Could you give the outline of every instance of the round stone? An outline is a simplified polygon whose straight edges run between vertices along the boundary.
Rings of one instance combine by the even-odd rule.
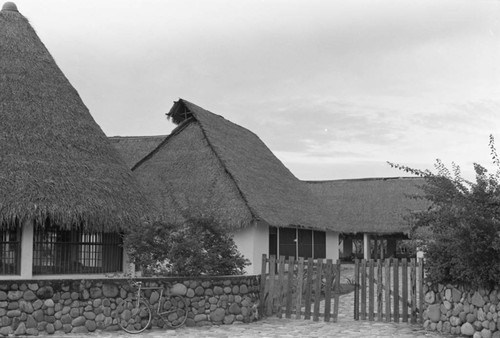
[[[485,304],[484,298],[482,297],[480,293],[476,291],[472,297],[471,301],[473,305],[479,308],[479,307],[483,307]]]
[[[460,330],[461,334],[467,336],[471,336],[474,334],[475,330],[471,323],[467,322],[462,325]]]
[[[458,317],[452,316],[449,321],[452,326],[458,326],[462,324],[462,322],[460,318]]]
[[[210,318],[212,322],[220,322],[224,319],[225,315],[225,310],[221,308],[218,308],[210,314]]]
[[[118,296],[120,292],[118,288],[115,284],[104,284],[102,290],[103,293],[105,297],[110,298],[114,298]]]
[[[235,318],[235,316],[233,315],[228,315],[224,317],[224,324],[228,325],[233,323]]]
[[[91,320],[87,320],[85,323],[85,326],[89,332],[92,332],[96,330],[97,329],[97,325],[95,321]]]
[[[32,290],[28,290],[24,292],[23,298],[27,301],[31,301],[37,298],[37,297],[33,291]]]
[[[46,286],[39,288],[36,293],[39,299],[52,299],[53,295],[54,297],[54,292],[52,287],[50,286]]]
[[[440,320],[441,314],[440,305],[438,304],[432,304],[434,305],[430,305],[427,310],[427,315],[428,317],[431,321],[436,323],[437,322]]]
[[[492,333],[488,328],[487,330],[486,328],[481,331],[481,337],[484,338],[490,338],[492,337]]]
[[[7,296],[9,300],[14,301],[16,301],[20,299],[23,295],[23,291],[22,291],[16,290],[18,291],[9,291]]]
[[[86,318],[84,316],[80,316],[72,320],[71,325],[74,327],[76,327],[84,325],[86,321]]]
[[[170,291],[171,291],[171,294],[181,296],[183,296],[187,294],[187,288],[184,284],[178,283],[174,285],[173,285]]]
[[[472,313],[468,313],[466,317],[466,321],[469,323],[472,323],[476,321],[477,317]]]
[[[236,303],[234,303],[230,305],[229,309],[229,313],[232,314],[237,315],[241,313],[241,309],[239,305]]]
[[[435,293],[432,291],[430,291],[425,294],[425,302],[428,304],[433,304],[435,300]]]

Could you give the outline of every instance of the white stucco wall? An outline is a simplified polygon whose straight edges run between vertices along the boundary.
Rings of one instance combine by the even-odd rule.
[[[326,259],[332,259],[334,263],[339,259],[339,233],[337,232],[327,231],[326,234]]]
[[[246,267],[246,274],[260,274],[262,266],[262,254],[268,255],[269,245],[269,226],[264,222],[254,222],[252,225],[238,231],[233,234],[233,238],[240,252],[246,258],[250,260],[251,264]]]

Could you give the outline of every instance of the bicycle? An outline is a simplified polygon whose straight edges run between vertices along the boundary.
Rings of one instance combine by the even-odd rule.
[[[118,324],[120,328],[129,333],[134,334],[140,333],[151,327],[151,324],[153,312],[151,308],[156,309],[156,313],[164,322],[168,326],[175,329],[183,325],[187,319],[188,311],[188,307],[184,298],[178,295],[163,295],[164,287],[143,287],[141,282],[131,282],[130,284],[133,288],[137,288],[136,296],[131,298],[129,297],[121,303],[117,305],[117,314]],[[142,296],[141,291],[145,290],[160,290],[158,302],[154,304],[150,304],[148,300]]]

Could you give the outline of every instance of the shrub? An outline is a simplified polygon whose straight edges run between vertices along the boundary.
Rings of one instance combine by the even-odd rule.
[[[245,266],[250,263],[239,252],[230,234],[219,225],[208,219],[191,219],[181,224],[168,224],[159,222],[149,223],[142,227],[132,230],[125,238],[125,247],[133,263],[142,267],[143,275],[148,276],[154,275],[158,276],[175,275],[179,276],[216,275],[232,275],[243,274]]]
[[[490,146],[493,162],[497,167],[496,174],[489,174],[485,168],[478,164],[474,164],[475,182],[466,181],[461,175],[459,167],[453,164],[451,172],[439,159],[436,163],[437,175],[428,170],[423,171],[395,164],[388,163],[393,167],[425,178],[425,183],[422,187],[424,198],[430,201],[429,209],[412,214],[408,219],[412,228],[412,236],[422,247],[425,253],[427,280],[436,283],[451,283],[481,287],[491,287],[497,284],[500,279],[500,167],[493,139],[490,135]]]

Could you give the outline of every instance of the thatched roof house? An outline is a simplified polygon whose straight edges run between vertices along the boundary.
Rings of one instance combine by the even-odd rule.
[[[156,147],[153,151],[134,166],[133,171],[160,208],[166,211],[181,211],[176,217],[197,214],[201,216],[211,217],[235,229],[244,227],[256,220],[264,221],[271,225],[281,227],[292,225],[316,229],[326,229],[330,227],[328,220],[324,217],[318,200],[309,190],[305,183],[298,180],[274,155],[258,136],[246,129],[187,101],[181,99],[173,105],[168,115],[178,127]]]
[[[408,198],[413,195],[422,194],[420,187],[424,184],[424,179],[419,177],[397,177],[393,178],[380,178],[352,179],[325,181],[307,181],[310,190],[322,200],[324,208],[323,212],[344,230],[348,225],[348,230],[342,232],[349,233],[361,233],[384,234],[409,233],[407,222],[402,218],[410,212],[426,209],[429,205],[425,200]]]
[[[142,189],[117,151],[94,120],[78,94],[58,66],[25,17],[20,14],[13,3],[6,3],[0,12],[0,240],[0,275],[9,275],[13,278],[30,278],[34,275],[45,274],[98,274],[122,271],[126,258],[120,245],[121,239],[119,232],[129,227],[138,225],[153,209]]]
[[[200,107],[182,99],[175,103],[168,114],[169,118],[178,125],[171,135],[164,137],[150,137],[110,138],[160,209],[164,210],[167,217],[174,221],[193,216],[209,217],[227,226],[235,235],[235,239],[241,250],[255,262],[261,253],[294,255],[313,255],[317,257],[335,257],[338,253],[338,233],[361,236],[376,234],[375,238],[391,234],[397,236],[392,238],[404,237],[409,230],[403,216],[409,212],[427,207],[422,201],[408,199],[407,195],[418,193],[422,180],[417,178],[373,179],[326,181],[300,181],[284,166],[254,133]],[[256,231],[249,230],[256,222],[262,226]]]
[[[9,226],[16,220],[32,219],[44,223],[47,217],[61,227],[68,228],[81,224],[87,228],[116,230],[128,224],[136,224],[149,208],[141,190],[125,164],[92,117],[79,96],[60,69],[25,17],[19,13],[13,3],[6,3],[0,13],[0,215],[0,226]]]

